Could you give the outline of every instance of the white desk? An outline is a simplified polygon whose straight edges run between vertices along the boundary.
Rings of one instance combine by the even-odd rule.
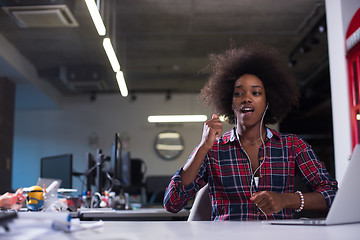
[[[135,210],[116,210],[88,209],[80,210],[78,215],[81,220],[89,221],[93,220],[116,221],[169,221],[174,220],[181,221],[187,220],[189,214],[189,210],[184,209],[177,213],[176,214],[168,212],[163,208],[142,208]]]
[[[195,239],[218,240],[231,240],[254,239],[281,240],[285,239],[298,240],[320,240],[318,239],[333,240],[345,239],[348,240],[356,240],[360,239],[360,224],[339,225],[331,226],[277,226],[259,222],[198,222],[176,221],[160,222],[120,221],[114,222],[104,222],[103,227],[91,230],[87,230],[71,233],[67,233],[56,231],[51,231],[36,237],[36,240],[49,239],[53,240],[62,239],[75,239],[79,240],[84,239],[88,240],[97,239],[148,240],[191,240]],[[5,234],[0,234],[1,240],[14,239],[18,239]]]

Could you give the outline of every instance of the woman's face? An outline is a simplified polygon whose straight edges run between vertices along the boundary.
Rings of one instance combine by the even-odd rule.
[[[236,81],[234,86],[233,99],[232,107],[239,123],[240,124],[246,127],[251,127],[260,124],[262,117],[266,107],[266,98],[265,89],[263,84],[261,80],[254,75],[249,74],[245,74],[240,77]]]

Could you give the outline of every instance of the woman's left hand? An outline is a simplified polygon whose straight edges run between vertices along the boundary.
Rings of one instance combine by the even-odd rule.
[[[280,211],[286,206],[285,202],[286,200],[281,193],[277,193],[268,191],[263,191],[261,192],[257,192],[249,199],[252,201],[256,204],[256,206],[260,208],[264,213],[269,214],[276,213]]]

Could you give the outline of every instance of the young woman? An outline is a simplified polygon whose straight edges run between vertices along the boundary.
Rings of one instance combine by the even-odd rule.
[[[265,126],[280,121],[298,102],[299,95],[295,82],[287,72],[276,50],[260,45],[255,44],[236,49],[232,49],[218,55],[211,55],[210,78],[202,90],[201,95],[207,105],[212,106],[215,113],[204,125],[201,142],[194,150],[183,168],[176,172],[165,192],[164,205],[165,209],[172,212],[177,212],[187,205],[189,200],[195,196],[197,191],[208,183],[210,200],[212,205],[212,220],[249,220],[282,219],[293,218],[295,211],[299,212],[304,209],[313,210],[326,210],[330,207],[337,190],[337,182],[329,175],[323,163],[318,160],[310,145],[296,135],[280,133]],[[313,191],[309,193],[294,192],[295,172],[299,172],[304,182]],[[219,119],[219,115],[225,116],[229,123],[235,123],[235,127],[222,135],[222,124]]]

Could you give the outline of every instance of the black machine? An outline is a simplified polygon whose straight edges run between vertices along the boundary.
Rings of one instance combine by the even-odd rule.
[[[87,154],[88,166],[88,170],[84,174],[87,178],[87,191],[91,190],[91,186],[95,185],[98,192],[101,193],[105,190],[110,190],[119,193],[125,190],[130,190],[134,186],[138,187],[142,186],[142,182],[146,171],[145,163],[140,159],[131,159],[131,155],[129,151],[123,151],[122,144],[119,133],[116,133],[112,144],[110,157],[103,154],[101,149],[97,149],[96,157],[89,153]]]
[[[41,158],[41,166],[40,177],[44,178],[48,178],[59,179],[62,181],[61,186],[63,188],[67,188],[71,189],[72,187],[72,178],[73,174],[72,163],[73,158],[72,154],[62,154],[64,155],[60,155],[45,157]]]

